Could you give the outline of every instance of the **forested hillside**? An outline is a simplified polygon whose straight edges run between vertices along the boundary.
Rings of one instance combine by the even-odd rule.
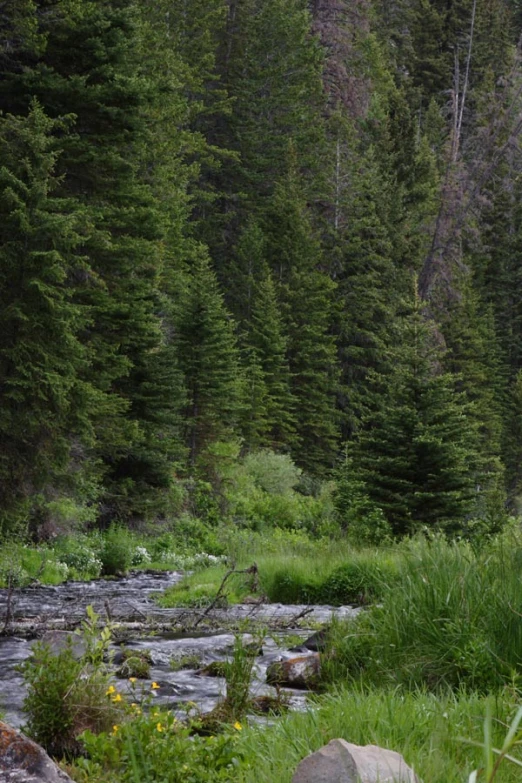
[[[324,480],[337,481],[336,504],[344,526],[362,515],[400,536],[424,525],[460,533],[471,521],[492,532],[517,505],[522,488],[522,66],[522,3],[510,0],[2,0],[0,8],[0,537],[27,531],[37,535],[66,519],[101,524],[175,518],[186,505],[224,509],[224,470],[262,450],[288,455],[302,471],[300,489],[312,495]]]

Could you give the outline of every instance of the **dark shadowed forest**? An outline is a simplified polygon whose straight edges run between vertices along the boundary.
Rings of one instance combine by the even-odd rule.
[[[229,468],[253,454],[282,454],[301,469],[300,492],[313,496],[324,479],[338,481],[338,506],[345,525],[368,513],[395,536],[427,526],[460,533],[475,526],[495,532],[508,512],[516,511],[522,476],[522,367],[521,51],[522,7],[514,0],[179,0],[4,0],[1,5],[0,121],[0,528],[3,538],[24,531],[46,537],[73,519],[96,525],[172,519],[186,507],[212,504],[226,514],[223,488]]]

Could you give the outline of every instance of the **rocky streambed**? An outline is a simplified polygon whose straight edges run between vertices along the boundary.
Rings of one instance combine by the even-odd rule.
[[[44,637],[57,644],[61,634],[78,627],[85,618],[87,606],[91,606],[102,618],[112,622],[116,663],[122,645],[140,655],[146,654],[151,662],[149,677],[132,686],[126,678],[120,681],[122,691],[138,688],[150,693],[152,681],[161,686],[155,691],[157,702],[178,711],[190,701],[202,712],[210,711],[224,694],[225,682],[223,677],[204,676],[209,664],[230,659],[236,634],[241,632],[245,644],[252,643],[257,647],[252,686],[253,695],[274,695],[276,690],[266,683],[266,669],[276,661],[284,661],[296,655],[312,656],[313,652],[299,646],[312,632],[335,616],[352,618],[359,610],[354,607],[341,607],[268,604],[243,604],[228,607],[196,610],[183,608],[161,609],[154,600],[154,595],[179,581],[184,575],[180,572],[137,572],[117,580],[97,580],[89,582],[73,582],[53,587],[38,585],[14,591],[0,590],[0,627],[4,629],[0,641],[0,710],[10,725],[20,726],[24,720],[22,706],[25,695],[23,679],[17,668],[30,654],[35,639]],[[297,689],[286,689],[290,707],[304,707],[307,693]]]

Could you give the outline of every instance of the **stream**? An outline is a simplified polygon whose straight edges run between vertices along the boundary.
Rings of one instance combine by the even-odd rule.
[[[29,656],[35,639],[42,637],[53,644],[61,644],[66,632],[78,627],[85,616],[86,607],[91,605],[101,617],[110,619],[113,629],[116,664],[121,646],[138,651],[148,651],[152,663],[149,680],[141,680],[134,687],[149,694],[153,680],[161,686],[155,691],[157,703],[179,712],[191,701],[201,713],[210,711],[225,693],[225,678],[204,676],[197,672],[208,664],[230,658],[236,633],[242,633],[244,643],[255,642],[260,648],[255,660],[251,692],[256,696],[276,693],[275,689],[266,684],[266,670],[271,662],[311,653],[299,644],[334,616],[341,618],[354,617],[359,610],[354,607],[341,607],[270,604],[243,604],[206,611],[183,608],[161,609],[152,597],[183,578],[182,572],[140,572],[116,580],[95,580],[88,582],[71,582],[56,586],[37,585],[13,591],[0,590],[0,621],[5,630],[0,639],[0,711],[8,723],[18,728],[24,723],[23,706],[25,687],[17,666]],[[303,709],[306,702],[306,691],[285,688],[291,709]],[[129,693],[132,702],[138,700],[128,680],[122,679],[114,682],[120,691]],[[190,668],[173,669],[172,662],[191,656]]]

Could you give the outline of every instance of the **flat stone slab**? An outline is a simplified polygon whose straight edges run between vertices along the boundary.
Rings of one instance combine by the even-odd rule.
[[[330,743],[301,761],[292,779],[292,783],[420,783],[418,778],[399,753],[373,745],[358,746],[341,739],[334,739]]]

